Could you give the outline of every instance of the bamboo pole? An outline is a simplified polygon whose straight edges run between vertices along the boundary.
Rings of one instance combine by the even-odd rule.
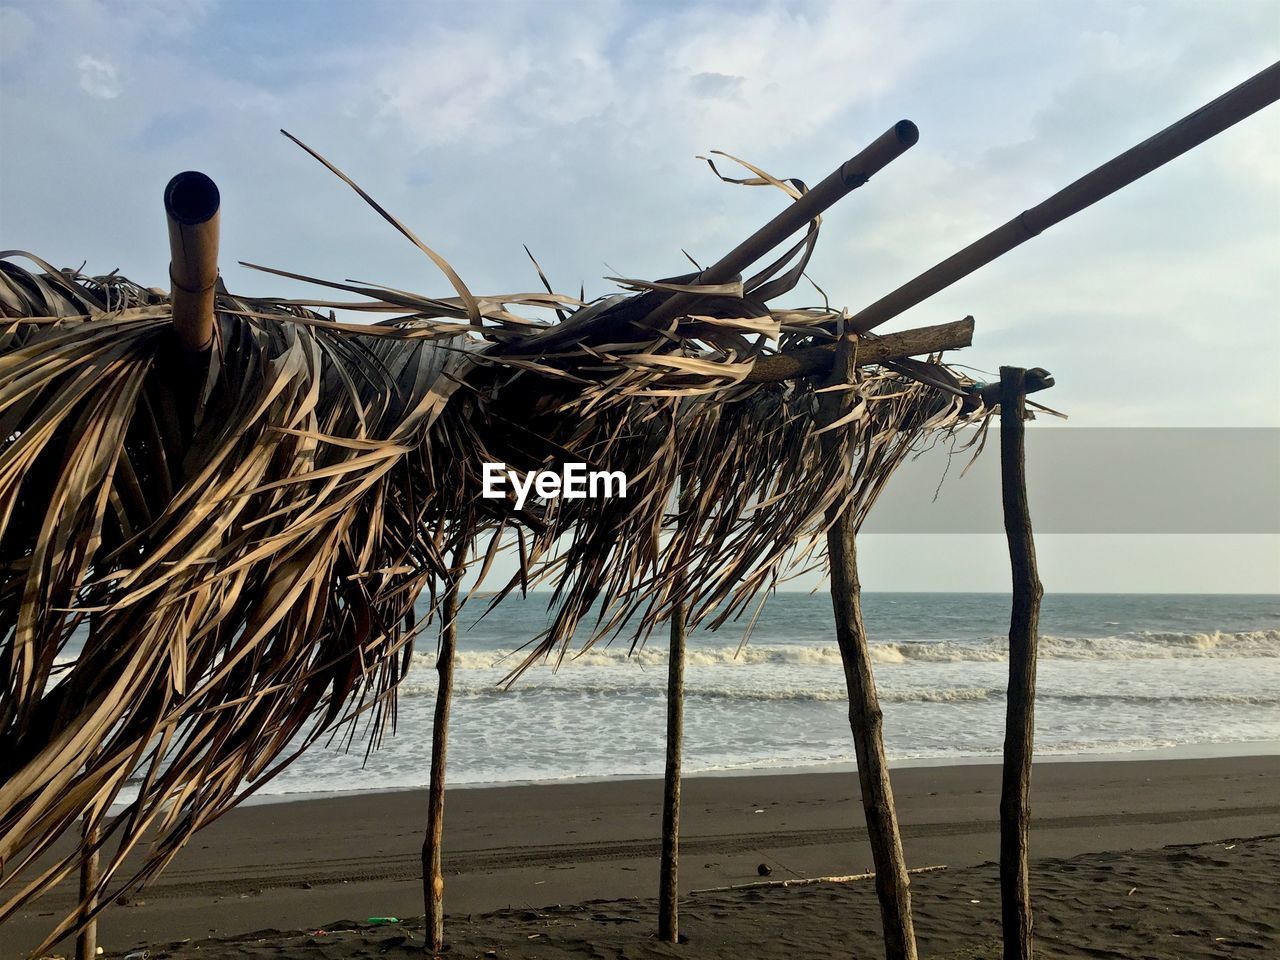
[[[716,284],[729,282],[810,222],[904,153],[918,141],[920,131],[910,120],[901,120],[750,236],[718,261],[702,271],[694,282],[702,284]],[[535,350],[544,354],[581,339],[586,330],[614,319],[605,314],[581,319],[570,318],[549,331],[518,341],[521,353]],[[688,294],[671,294],[659,302],[640,322],[643,327],[656,328],[695,305],[698,297]]]
[[[440,954],[444,947],[443,879],[441,861],[448,726],[451,704],[457,637],[457,623],[459,571],[450,571],[442,603],[440,647],[437,662],[439,681],[434,714],[428,805],[428,825],[423,844],[422,859],[426,929],[425,947],[428,955]]]
[[[1024,423],[1025,409],[1025,371],[1016,367],[1001,367],[1001,433],[1002,501],[1012,572],[1012,609],[1009,636],[1009,676],[1000,809],[1001,829],[1000,871],[1004,960],[1030,960],[1032,953],[1032,909],[1029,885],[1028,847],[1030,822],[1029,791],[1033,751],[1034,715],[1039,606],[1044,591],[1038,576],[1025,479]]]
[[[917,143],[920,131],[910,120],[901,120],[852,158],[846,162],[715,263],[700,272],[697,282],[710,285],[729,282],[851,192],[866,183],[870,178]],[[642,321],[645,326],[655,328],[686,311],[696,303],[697,297],[690,294],[675,294],[665,299]]]
[[[167,216],[171,258],[170,271],[173,320],[176,333],[185,352],[196,355],[212,347],[215,289],[218,277],[219,218],[220,198],[218,188],[207,175],[194,171],[187,171],[172,177],[165,190],[164,201]]]
[[[90,812],[85,812],[83,819],[83,827],[82,834],[84,847],[87,852],[81,866],[80,879],[80,897],[82,914],[92,913],[97,907],[96,892],[99,880],[99,829]],[[76,949],[76,960],[95,960],[97,953],[97,919],[94,915],[82,928],[77,938]]]
[[[679,824],[680,817],[684,679],[686,633],[686,618],[685,603],[681,600],[674,603],[669,621],[670,637],[667,701],[667,731],[659,895],[659,939],[666,942],[678,943],[678,898]],[[680,499],[682,508],[690,505],[686,483],[682,477]]]
[[[828,551],[837,640],[843,664],[850,703],[850,725],[853,736],[861,794],[875,869],[876,892],[879,900],[887,960],[914,960],[917,956],[912,917],[909,879],[902,847],[882,737],[882,714],[875,686],[862,611],[856,556],[854,506],[842,498],[828,511]],[[852,382],[857,370],[851,341],[844,340],[829,380],[830,384]],[[821,413],[824,423],[833,423],[845,414],[851,396],[848,390],[823,393]],[[835,429],[821,436],[824,449],[848,459],[850,442],[846,432]]]
[[[1098,168],[855,314],[844,326],[849,333],[862,334],[885,323],[1052,226],[1117,191],[1265,107],[1280,99],[1280,63],[1274,64],[1233,89]]]

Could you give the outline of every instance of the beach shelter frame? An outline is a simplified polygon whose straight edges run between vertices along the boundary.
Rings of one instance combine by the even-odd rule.
[[[728,384],[799,382],[825,379],[828,392],[821,396],[821,446],[827,458],[825,469],[848,453],[848,446],[837,439],[847,421],[857,369],[874,362],[897,375],[900,382],[915,383],[954,399],[958,411],[991,410],[1001,399],[1003,386],[984,387],[958,381],[938,365],[910,360],[927,337],[934,336],[929,354],[970,336],[973,327],[923,330],[867,340],[869,331],[1047,228],[1127,184],[1280,97],[1280,65],[1275,65],[1168,129],[1117,158],[856,314],[829,317],[810,327],[809,339],[821,331],[831,340],[828,346],[807,346],[756,357],[742,376],[728,378]],[[847,676],[851,676],[851,725],[857,742],[865,743],[871,763],[858,763],[869,827],[877,857],[877,886],[886,923],[886,947],[889,957],[914,957],[907,886],[887,777],[877,760],[879,712],[869,668],[860,673],[865,653],[865,630],[860,623],[854,535],[868,501],[842,490],[810,503],[818,505],[827,518],[828,547],[833,570],[833,599]],[[734,294],[732,277],[778,244],[750,247],[750,240],[714,266],[691,277],[651,284],[628,281],[642,294],[634,301],[645,308],[628,316],[623,309],[581,309],[544,334],[505,339],[492,330],[501,364],[562,377],[565,371],[538,359],[564,349],[566,335],[581,343],[585,333],[650,332],[661,341],[674,321],[695,319],[711,326],[724,315],[703,317],[691,311],[706,309],[712,297]],[[217,335],[205,335],[215,322],[212,306],[217,303],[215,252],[213,272],[177,263],[172,271],[172,302],[168,310],[177,329],[183,355],[200,356]],[[801,206],[828,183],[852,189],[901,153],[906,137],[901,123],[858,156],[866,166],[844,167],[813,191],[798,191],[791,218],[776,229],[789,228],[782,238],[809,223],[809,249],[816,230],[819,201],[810,208]],[[376,209],[442,266],[460,292],[456,300],[432,302],[440,316],[459,317],[484,330],[486,318],[513,323],[473,297],[442,261],[380,207]],[[683,597],[654,602],[642,616],[638,636],[682,610]],[[575,624],[583,611],[580,604],[567,612],[531,657],[548,652]],[[88,924],[99,908],[87,896],[77,917],[59,930]],[[86,865],[104,839],[94,836],[91,821],[86,826],[82,860]],[[193,224],[181,223],[175,247],[192,246],[186,228],[217,221],[211,217]],[[417,586],[448,571],[442,563],[427,564]],[[642,361],[606,358],[631,370],[654,362],[647,354]],[[1050,379],[1026,376],[1022,392],[1052,384]],[[401,292],[380,290],[376,293],[389,304],[404,299]],[[873,496],[891,471],[891,464],[868,490]],[[714,601],[743,597],[746,592],[713,594]],[[705,602],[689,613],[696,621],[707,615]],[[696,366],[687,360],[675,365],[690,377]],[[83,793],[85,809],[96,801],[93,791]],[[42,828],[60,833],[63,827],[51,821]],[[299,323],[317,323],[294,310]],[[626,620],[622,617],[604,625],[609,629]],[[570,593],[576,602],[589,596]],[[1030,737],[1023,754],[1029,761]],[[711,383],[725,374],[712,372]],[[1018,723],[1029,723],[1029,712]],[[1034,640],[1034,620],[1028,635]],[[762,581],[750,581],[755,590]]]
[[[1006,959],[1031,957],[1031,906],[1028,880],[1029,790],[1034,724],[1035,671],[1039,607],[1044,588],[1038,577],[1025,480],[1024,426],[1026,394],[1053,385],[1046,371],[1001,367],[1001,382],[989,386],[984,398],[1000,400],[1002,501],[1013,576],[1013,609],[1010,630],[1010,668],[1000,817],[1002,912]],[[819,375],[829,364],[850,381],[856,373],[849,357],[850,340],[881,325],[1051,227],[1136,180],[1280,99],[1280,64],[1275,64],[1079,179],[845,320],[836,348],[817,346],[782,354],[757,366],[754,377]],[[856,524],[844,515],[835,517],[827,535],[832,597],[850,701],[850,714],[884,925],[887,958],[915,957],[909,886],[879,729],[882,719],[866,648],[856,564]],[[674,939],[674,898],[665,893],[660,900],[662,938]],[[678,795],[679,767],[671,763],[673,743],[669,732],[666,793]],[[673,666],[669,697],[682,695]],[[665,862],[662,875],[664,892],[674,883]],[[838,406],[827,414],[829,422],[839,419]],[[664,820],[664,851],[676,841],[667,837]]]

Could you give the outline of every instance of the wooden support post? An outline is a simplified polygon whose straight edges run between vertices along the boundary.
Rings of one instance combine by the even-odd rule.
[[[852,503],[838,500],[828,515],[828,551],[837,640],[843,664],[850,703],[850,717],[863,805],[875,870],[875,881],[880,907],[887,960],[914,960],[917,956],[913,925],[909,881],[898,825],[882,735],[882,713],[878,700],[862,614],[855,541],[856,529]],[[823,423],[833,423],[846,413],[852,394],[835,390],[821,395]],[[855,358],[847,340],[842,341],[832,373],[831,383],[852,382],[856,373]],[[832,430],[820,438],[829,456],[837,453],[848,460],[850,473],[852,468],[849,436],[844,430]]]
[[[1000,871],[1004,960],[1030,960],[1032,953],[1032,913],[1028,874],[1029,792],[1033,750],[1034,711],[1039,611],[1043,588],[1038,576],[1025,479],[1024,431],[1026,372],[1019,368],[1001,367],[1001,458],[1004,519],[1012,570],[1012,607],[1009,637],[1009,677],[1000,810],[1001,830]]]
[[[674,604],[670,618],[670,642],[667,699],[667,732],[659,896],[659,939],[666,942],[678,942],[678,886],[679,828],[683,726],[684,671],[686,637],[685,606],[682,601]],[[681,481],[681,507],[687,503],[685,484]]]
[[[80,880],[80,898],[83,912],[91,912],[98,906],[95,894],[99,878],[99,853],[97,849],[99,838],[99,829],[96,822],[92,820],[92,812],[88,811],[84,814],[82,835],[84,847],[89,851],[81,865]],[[77,960],[95,960],[97,952],[97,920],[95,916],[87,922],[81,930],[77,938],[76,955]]]
[[[440,646],[437,663],[439,678],[433,725],[430,778],[428,794],[428,824],[422,851],[422,862],[426,924],[425,948],[428,955],[438,955],[444,946],[443,879],[441,861],[448,726],[451,703],[457,636],[458,593],[460,571],[450,571],[442,603]]]

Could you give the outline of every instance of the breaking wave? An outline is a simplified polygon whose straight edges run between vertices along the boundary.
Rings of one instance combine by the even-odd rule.
[[[1280,629],[1241,632],[1169,633],[1143,631],[1098,638],[1041,636],[1039,653],[1042,659],[1081,660],[1149,660],[1206,658],[1280,658]],[[840,666],[841,658],[836,645],[786,645],[750,644],[742,646],[691,647],[685,658],[689,668],[750,666],[770,664],[783,665]],[[1007,638],[992,637],[977,641],[929,640],[871,643],[872,662],[886,664],[969,662],[998,662],[1007,659]],[[567,655],[560,669],[627,667],[660,667],[666,664],[666,652],[656,645],[631,653],[626,649],[599,647]],[[511,670],[522,662],[522,652],[463,651],[458,654],[457,667],[461,670]],[[414,653],[415,669],[434,667],[434,653]]]
[[[455,685],[454,697],[478,700],[512,697],[534,700],[549,700],[633,697],[662,699],[666,688],[660,684],[636,685],[619,676],[616,682],[535,682],[503,689],[494,683],[463,683]],[[1123,692],[1068,693],[1041,689],[1037,694],[1037,700],[1070,704],[1119,703],[1138,706],[1161,704],[1280,707],[1280,694],[1242,694],[1222,692],[1150,694]],[[750,702],[847,702],[847,693],[842,686],[820,687],[779,686],[773,687],[722,687],[688,684],[684,687],[686,700]],[[879,690],[879,701],[888,704],[945,704],[1003,702],[1005,689],[991,685],[935,688],[889,688]],[[416,684],[411,677],[401,688],[402,695],[434,695],[435,683]]]

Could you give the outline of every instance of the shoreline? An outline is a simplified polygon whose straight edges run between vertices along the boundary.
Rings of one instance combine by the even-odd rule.
[[[238,937],[270,944],[285,931],[337,930],[364,925],[369,917],[416,917],[422,914],[421,853],[425,790],[356,794],[241,807],[198,834],[153,885],[104,911],[99,928],[106,958],[191,938],[190,949]],[[472,915],[477,937],[489,930],[482,916],[503,910],[543,917],[555,903],[585,930],[616,909],[592,902],[629,903],[633,918],[604,932],[639,944],[608,956],[643,956],[650,923],[645,905],[656,894],[662,782],[649,779],[458,789],[449,793],[445,826],[445,903],[451,929],[462,929]],[[1041,864],[1080,858],[1077,871],[1054,867],[1073,903],[1090,903],[1103,919],[1113,904],[1079,878],[1120,857],[1143,856],[1171,845],[1194,845],[1280,834],[1280,757],[1268,756],[1036,763],[1032,784],[1032,859]],[[820,877],[864,871],[871,863],[856,779],[850,772],[688,778],[683,785],[681,892],[758,880],[757,864],[770,864],[776,877]],[[1000,766],[992,763],[899,767],[892,774],[904,847],[910,866],[948,865],[926,885],[953,899],[984,878],[999,855]],[[777,910],[744,895],[730,902],[720,937],[740,953],[762,923],[786,926],[838,894],[820,884],[778,899]],[[66,884],[13,916],[0,932],[0,960],[23,956],[75,897]],[[1159,889],[1196,900],[1212,893],[1176,859],[1160,869]],[[382,951],[318,953],[314,944],[296,956],[375,957]],[[582,953],[524,953],[512,948],[499,956],[578,956]],[[1241,896],[1260,898],[1266,885],[1255,882]],[[963,938],[973,932],[960,923],[950,934]],[[787,939],[771,934],[771,951]],[[421,955],[421,939],[404,947]],[[867,897],[866,889],[837,896]],[[838,955],[801,950],[800,956]]]
[[[1159,760],[1191,760],[1242,757],[1280,756],[1280,740],[1191,743],[1136,749],[1035,755],[1035,764],[1080,763],[1118,763]],[[801,764],[792,766],[725,768],[697,771],[684,774],[681,782],[699,779],[854,773],[857,765],[852,761],[832,761],[828,763]],[[582,776],[523,780],[446,783],[446,791],[487,790],[515,787],[563,786],[661,780],[661,775],[646,773],[625,773],[606,776],[586,775]],[[421,792],[427,790],[424,785],[375,787],[363,789],[252,794],[239,807],[294,803],[348,797]],[[1000,754],[973,754],[961,756],[889,759],[890,770],[938,767],[999,765]]]

